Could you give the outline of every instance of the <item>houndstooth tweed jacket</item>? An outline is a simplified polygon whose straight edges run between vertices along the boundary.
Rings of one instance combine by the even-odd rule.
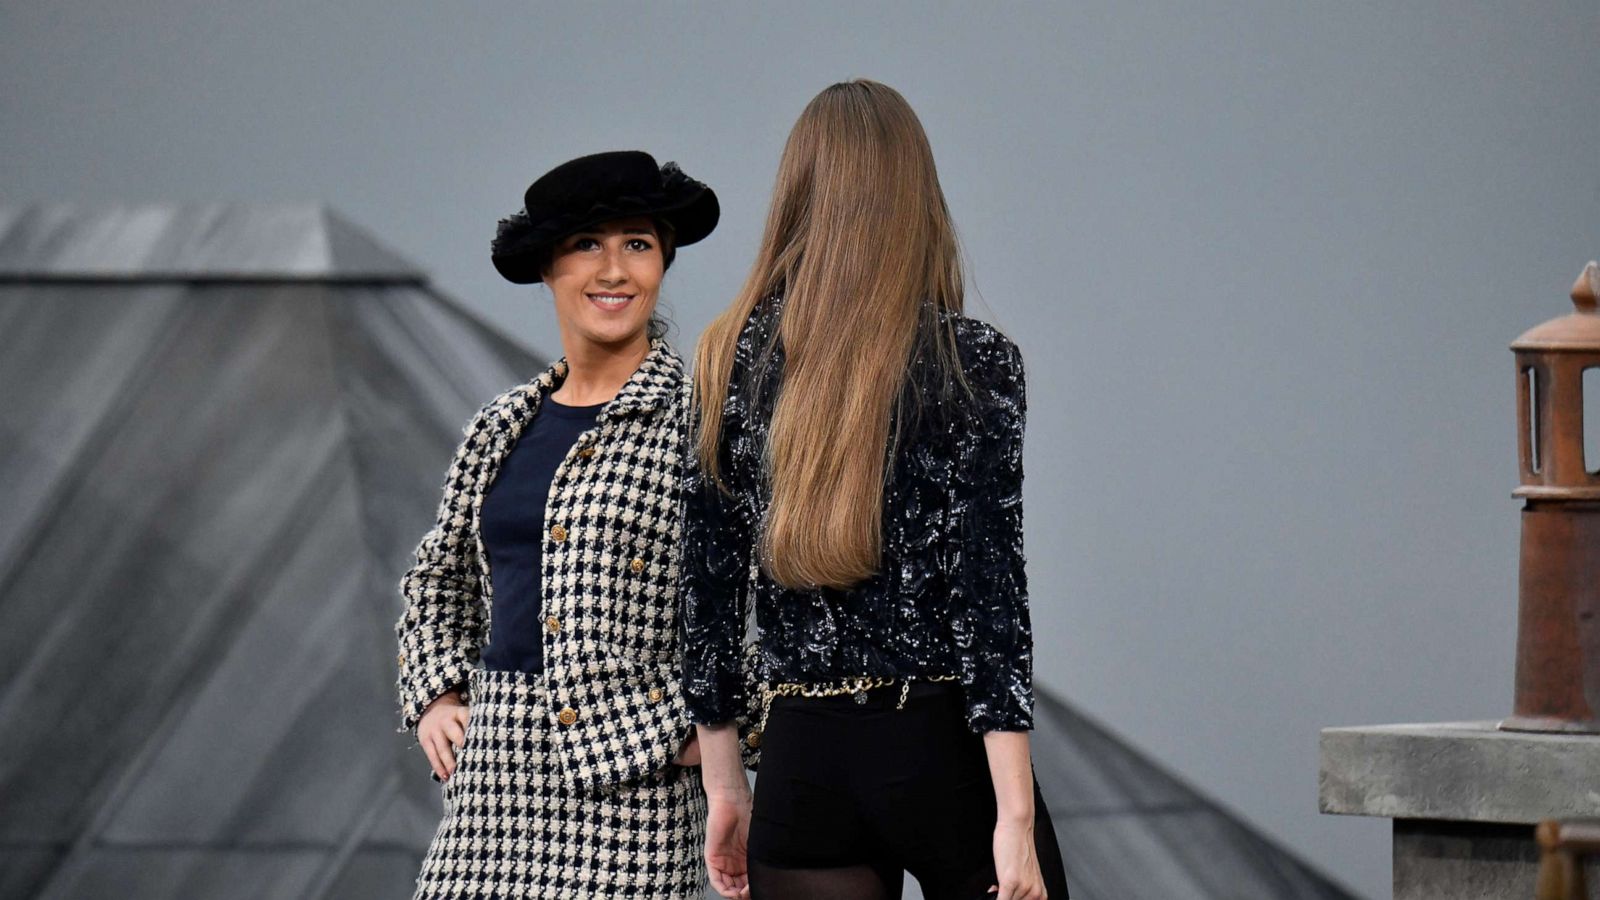
[[[680,359],[663,341],[655,340],[639,368],[558,465],[546,510],[543,554],[544,677],[550,701],[545,724],[555,737],[561,772],[575,788],[597,789],[642,778],[669,765],[691,733],[680,679],[677,640],[678,464],[684,438],[689,385]],[[567,376],[564,358],[536,379],[497,396],[474,416],[448,469],[435,526],[420,540],[414,565],[400,581],[406,609],[395,627],[400,645],[398,687],[403,731],[414,730],[425,707],[442,693],[465,683],[488,636],[491,584],[479,523],[479,507],[501,463],[544,399]]]

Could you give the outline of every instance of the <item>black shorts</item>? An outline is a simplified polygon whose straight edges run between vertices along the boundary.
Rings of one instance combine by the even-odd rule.
[[[953,683],[913,683],[904,709],[895,709],[902,688],[897,684],[871,690],[862,704],[852,696],[775,698],[769,713],[755,789],[748,850],[752,862],[779,869],[821,869],[868,865],[897,879],[902,869],[915,877],[928,900],[983,897],[996,879],[993,862],[996,803],[982,736],[967,728],[961,689]],[[1051,900],[1064,900],[1068,894],[1059,848],[1049,814],[1035,782],[1035,838],[1044,881]]]

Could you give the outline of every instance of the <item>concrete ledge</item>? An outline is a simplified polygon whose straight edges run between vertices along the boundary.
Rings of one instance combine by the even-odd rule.
[[[1493,721],[1328,728],[1321,731],[1319,801],[1323,813],[1414,819],[1531,824],[1547,818],[1600,818],[1600,736],[1501,732]]]

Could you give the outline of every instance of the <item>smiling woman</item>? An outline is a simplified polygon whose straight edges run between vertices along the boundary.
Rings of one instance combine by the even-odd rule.
[[[473,420],[448,472],[436,525],[423,539],[401,586],[407,609],[398,624],[402,728],[413,729],[442,790],[445,813],[418,877],[416,897],[700,897],[706,875],[701,852],[707,802],[694,768],[700,761],[677,666],[678,460],[682,458],[687,394],[682,362],[662,338],[654,313],[662,279],[678,247],[701,240],[716,226],[719,205],[710,188],[640,151],[585,156],[557,167],[528,188],[523,209],[502,221],[491,250],[495,267],[513,283],[545,283],[554,303],[565,356],[539,377],[492,400]]]
[[[543,271],[543,280],[553,295],[564,345],[576,338],[600,345],[610,345],[648,331],[651,337],[660,337],[664,328],[654,311],[672,242],[672,228],[664,222],[641,216],[609,221],[564,238],[557,245]],[[568,334],[568,329],[577,329],[581,335]]]

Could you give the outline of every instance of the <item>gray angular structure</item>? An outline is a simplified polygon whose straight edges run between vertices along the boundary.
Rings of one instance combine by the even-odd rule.
[[[0,720],[13,734],[0,758],[0,897],[405,897],[438,810],[425,765],[394,732],[393,637],[398,575],[430,518],[445,465],[465,420],[482,400],[542,369],[544,364],[429,288],[422,274],[332,214],[314,207],[255,209],[220,206],[85,211],[43,206],[0,213],[0,482]]]
[[[438,797],[419,752],[393,730],[395,584],[433,513],[445,466],[468,416],[484,400],[543,369],[543,363],[431,288],[420,271],[320,207],[149,207],[110,209],[0,208],[0,652],[0,809],[0,898],[405,898],[438,817]],[[1035,750],[1038,775],[1052,802],[1076,896],[1082,900],[1343,898],[1349,895],[1041,689]]]
[[[1052,812],[1074,900],[1350,900],[1355,896],[1225,809],[1216,804],[1041,685],[1036,688],[1036,723],[1032,747],[1036,776]]]

